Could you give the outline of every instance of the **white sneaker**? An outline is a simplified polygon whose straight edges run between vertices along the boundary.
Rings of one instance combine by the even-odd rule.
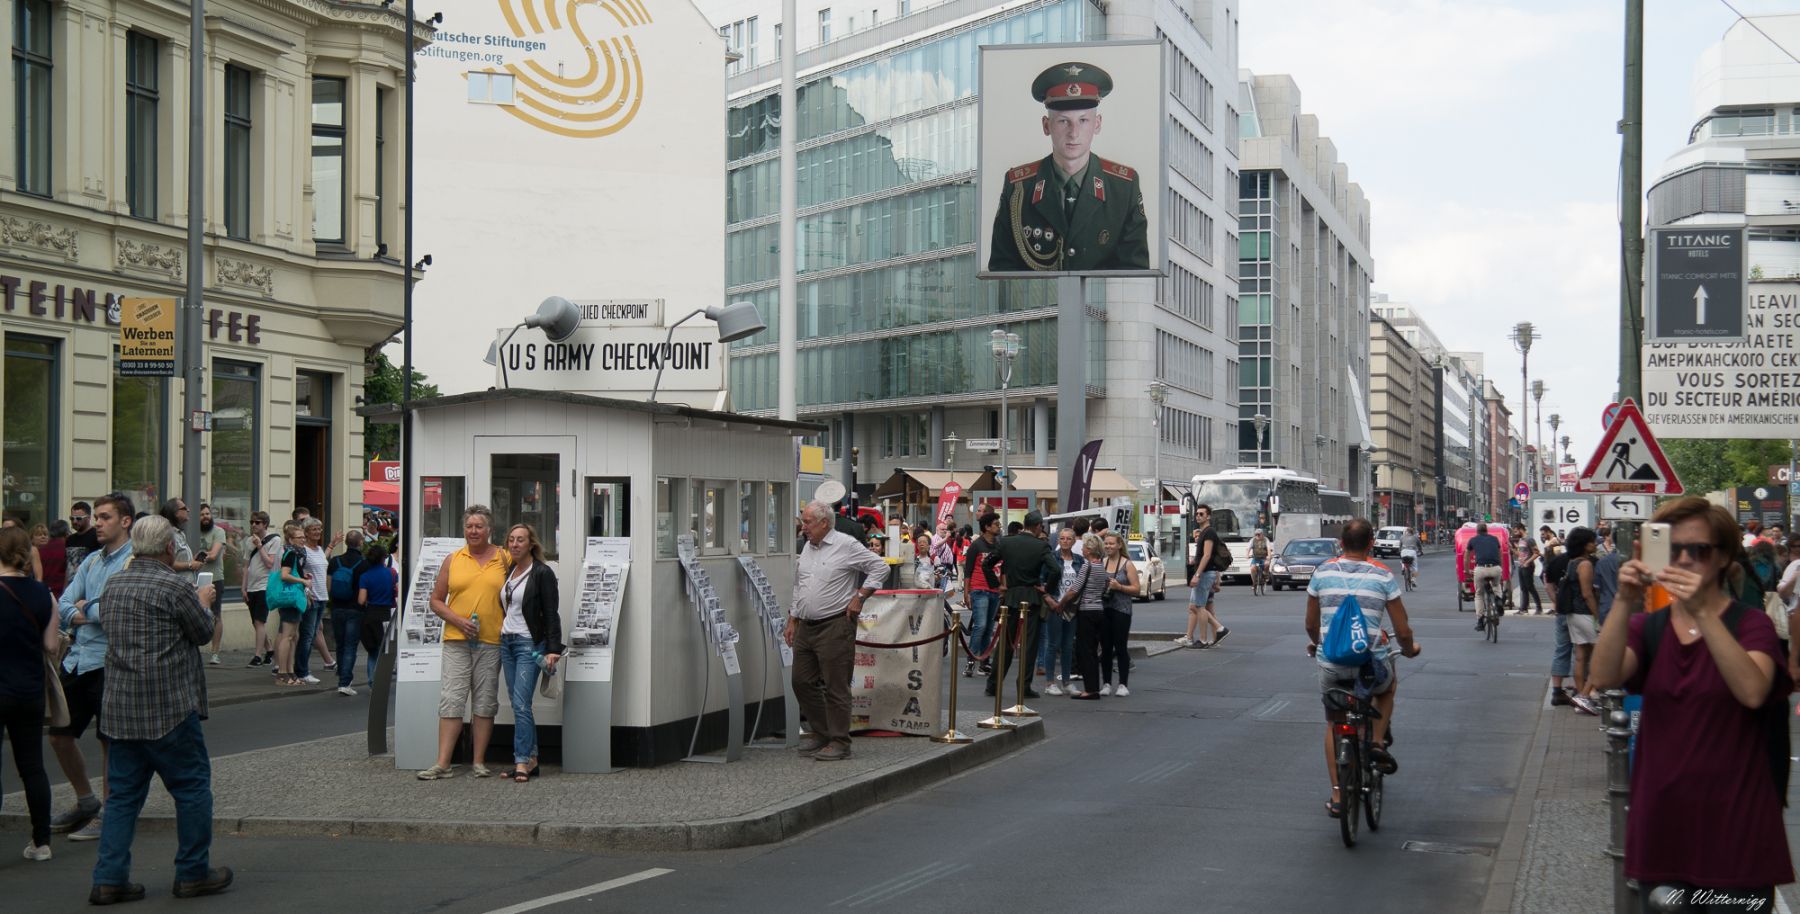
[[[1183,647],[1191,646],[1194,642],[1190,639],[1184,636],[1175,638],[1172,643],[1178,646]]]
[[[336,689],[338,694],[349,697],[353,697],[358,694],[354,688],[347,686],[341,686]]]
[[[309,674],[302,679],[303,682],[310,684],[317,684],[321,682],[317,677]]]
[[[23,853],[24,859],[41,862],[52,860],[52,849],[48,844],[39,846],[29,842],[25,847]]]
[[[1062,688],[1057,684],[1053,682],[1046,687],[1044,691],[1044,695],[1055,696],[1060,696],[1064,694]]]
[[[1113,694],[1117,697],[1129,697],[1130,691],[1125,685],[1121,684]]]
[[[1113,694],[1113,689],[1112,684],[1108,683],[1103,685],[1097,693],[1103,696],[1109,696]]]
[[[220,654],[215,652],[210,655],[209,665],[220,665],[221,661]]]

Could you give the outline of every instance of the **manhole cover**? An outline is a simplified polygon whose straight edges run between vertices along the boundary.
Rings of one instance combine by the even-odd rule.
[[[1410,840],[1403,843],[1402,850],[1441,854],[1460,855],[1491,855],[1491,849],[1475,846]]]

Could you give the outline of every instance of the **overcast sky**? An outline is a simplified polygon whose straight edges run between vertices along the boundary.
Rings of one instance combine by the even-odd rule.
[[[1484,351],[1487,371],[1517,411],[1521,363],[1507,332],[1519,320],[1532,320],[1544,335],[1531,352],[1531,375],[1546,382],[1542,414],[1561,413],[1578,462],[1584,463],[1601,433],[1601,414],[1616,389],[1619,268],[1617,201],[1622,103],[1623,0],[1244,0],[1240,65],[1259,74],[1289,73],[1301,88],[1303,109],[1314,115],[1372,204],[1374,291],[1413,305],[1450,349]],[[1665,159],[1683,146],[1695,118],[1690,90],[1694,66],[1703,50],[1718,41],[1736,17],[1720,0],[1646,0],[1644,187],[1654,182]],[[1793,11],[1795,0],[1730,0],[1744,14]]]

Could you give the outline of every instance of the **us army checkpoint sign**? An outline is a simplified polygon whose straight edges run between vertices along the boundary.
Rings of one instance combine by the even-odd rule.
[[[1747,336],[1746,318],[1745,227],[1686,226],[1650,229],[1649,237],[1649,281],[1647,285],[1647,339],[1652,342],[1742,342]]]
[[[1633,400],[1628,398],[1620,404],[1618,416],[1607,430],[1577,481],[1576,492],[1665,495],[1681,495],[1684,489]]]

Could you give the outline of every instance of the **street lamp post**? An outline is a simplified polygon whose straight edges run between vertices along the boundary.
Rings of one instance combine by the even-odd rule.
[[[1533,466],[1533,475],[1538,488],[1542,488],[1545,481],[1542,477],[1542,463],[1541,459],[1543,439],[1542,432],[1542,398],[1546,389],[1542,379],[1532,381],[1531,390],[1536,407],[1537,418],[1535,435],[1537,446],[1538,459]]]
[[[1325,477],[1324,467],[1325,459],[1324,450],[1328,440],[1323,434],[1315,434],[1313,438],[1315,446],[1315,460],[1318,461],[1318,469],[1316,474],[1322,481]]]
[[[1560,442],[1564,451],[1564,458],[1563,462],[1567,464],[1575,463],[1570,450],[1572,440],[1571,436],[1565,434],[1561,437]]]
[[[1521,354],[1521,397],[1520,406],[1521,410],[1520,423],[1522,435],[1529,439],[1528,386],[1528,378],[1529,352],[1535,340],[1541,337],[1531,322],[1527,321],[1516,324],[1510,337],[1516,347]],[[1534,472],[1532,479],[1535,488],[1538,481]]]
[[[1002,500],[1000,514],[1003,526],[1010,506],[1010,487],[1008,410],[1007,395],[1014,362],[1023,349],[1018,334],[996,329],[990,332],[990,346],[1000,374],[1001,392],[1000,450],[1002,465]]]
[[[1153,491],[1152,496],[1153,502],[1152,513],[1153,523],[1150,535],[1151,548],[1154,553],[1160,554],[1160,532],[1163,500],[1162,483],[1160,475],[1160,418],[1168,393],[1168,385],[1159,380],[1151,383],[1148,387],[1148,394],[1152,405]]]
[[[949,435],[942,439],[945,446],[946,460],[946,467],[950,473],[950,481],[955,482],[954,460],[956,449],[961,440],[953,430]]]
[[[1257,464],[1259,468],[1264,466],[1263,453],[1265,445],[1264,438],[1265,432],[1270,422],[1270,417],[1260,412],[1255,414],[1252,421],[1256,434],[1255,447]]]
[[[1549,423],[1552,433],[1549,448],[1549,453],[1551,458],[1549,462],[1556,477],[1555,482],[1560,491],[1560,471],[1556,469],[1558,462],[1556,455],[1556,437],[1562,421],[1559,413],[1552,413],[1549,418]]]

